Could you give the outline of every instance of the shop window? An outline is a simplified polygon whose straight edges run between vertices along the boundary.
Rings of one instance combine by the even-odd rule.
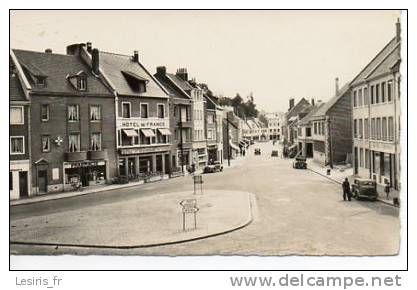
[[[79,121],[79,106],[77,105],[69,105],[68,108],[68,121]]]
[[[99,105],[91,105],[90,108],[90,120],[93,121],[97,121],[101,120],[101,106]]]
[[[44,122],[49,120],[49,105],[47,104],[41,104],[41,121],[43,121]]]
[[[126,102],[123,102],[122,105],[122,117],[125,118],[130,118],[131,116],[131,104]]]
[[[41,140],[42,148],[42,152],[50,152],[51,148],[50,147],[50,136],[46,135],[43,135],[41,139],[43,140]]]
[[[80,134],[78,133],[72,133],[68,135],[68,151],[71,152],[79,152],[80,150]]]
[[[25,153],[24,142],[24,137],[22,136],[14,136],[10,137],[10,154],[14,155],[15,154],[23,154]]]
[[[95,151],[100,151],[102,148],[101,144],[102,142],[102,137],[101,133],[92,133],[91,135],[91,139],[90,150]]]
[[[10,108],[10,124],[15,125],[24,124],[24,107],[22,106],[13,106],[11,107]]]

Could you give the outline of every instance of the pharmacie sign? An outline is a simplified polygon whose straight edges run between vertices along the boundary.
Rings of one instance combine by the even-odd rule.
[[[142,120],[144,119],[138,120],[119,120],[121,119],[117,120],[117,127],[120,128],[168,128],[169,124],[168,120],[153,119],[149,120]]]

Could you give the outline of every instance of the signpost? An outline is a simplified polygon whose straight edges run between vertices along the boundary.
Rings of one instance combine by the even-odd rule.
[[[199,210],[199,209],[197,206],[197,200],[195,199],[185,199],[180,202],[181,207],[182,206],[183,226],[183,231],[187,230],[186,229],[186,214],[192,213],[193,215],[194,213],[194,229],[198,228],[197,227],[197,222],[196,215]]]
[[[193,176],[194,186],[194,194],[196,194],[196,185],[199,184],[200,184],[200,188],[201,194],[203,194],[202,185],[203,184],[202,175],[195,175]]]

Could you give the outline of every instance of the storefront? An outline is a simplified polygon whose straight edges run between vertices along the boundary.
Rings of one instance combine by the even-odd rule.
[[[16,199],[28,197],[30,195],[29,190],[30,189],[29,182],[31,179],[29,175],[30,170],[29,169],[29,161],[25,160],[17,161],[10,161],[9,182],[9,189],[10,199]]]
[[[63,166],[64,170],[64,190],[70,190],[74,188],[74,186],[80,185],[83,187],[98,185],[103,185],[107,183],[108,162],[105,160],[101,160],[91,161],[85,160],[87,161],[73,162],[65,162]]]
[[[217,151],[217,147],[216,145],[212,145],[207,147],[208,159],[209,162],[219,161],[218,158]]]

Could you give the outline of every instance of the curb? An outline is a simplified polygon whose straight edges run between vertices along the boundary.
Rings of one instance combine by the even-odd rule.
[[[215,233],[202,236],[174,241],[158,243],[144,244],[140,245],[122,246],[117,246],[95,245],[83,245],[75,244],[67,243],[69,244],[51,243],[44,243],[28,242],[10,241],[10,245],[20,245],[43,246],[68,247],[81,248],[86,248],[109,249],[128,249],[147,248],[161,246],[165,246],[179,244],[188,242],[201,240],[222,235],[230,233],[241,229],[247,226],[252,223],[253,219],[253,214],[252,193],[248,193],[249,207],[249,219],[242,223],[236,227],[224,230],[220,232]]]
[[[332,181],[341,185],[342,184],[341,182],[334,179],[326,175],[316,171],[310,168],[307,168],[308,170],[312,172],[328,179]],[[397,206],[392,203],[390,203],[386,201],[379,198],[377,198],[377,201],[393,207],[399,208],[399,206]]]

